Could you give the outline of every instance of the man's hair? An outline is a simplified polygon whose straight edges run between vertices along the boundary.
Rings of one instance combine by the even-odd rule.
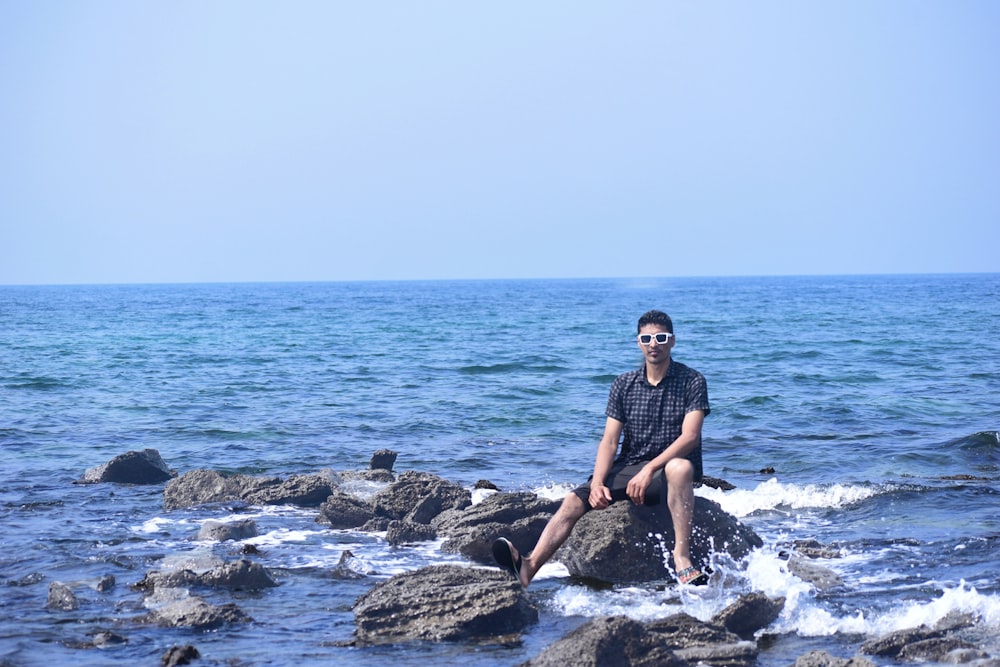
[[[642,315],[638,320],[637,333],[639,333],[644,326],[651,324],[659,325],[665,329],[668,333],[673,333],[673,327],[671,319],[666,313],[658,310],[650,310]]]

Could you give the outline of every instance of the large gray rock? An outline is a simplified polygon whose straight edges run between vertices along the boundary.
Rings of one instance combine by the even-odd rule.
[[[213,630],[228,624],[252,622],[252,620],[240,609],[232,603],[215,606],[198,597],[189,597],[165,605],[149,613],[145,622],[153,623],[166,627],[189,627],[196,630]]]
[[[491,545],[498,536],[508,537],[517,545],[534,545],[548,521],[560,505],[560,501],[548,500],[531,493],[495,493],[477,504],[463,509],[444,512],[434,520],[438,535],[447,538],[441,547],[442,551],[460,554],[476,562],[489,564],[493,562]]]
[[[876,667],[872,662],[861,656],[856,656],[848,659],[835,657],[826,651],[821,651],[817,650],[805,654],[799,657],[794,664],[794,667]]]
[[[645,627],[653,633],[679,658],[693,664],[703,664],[715,667],[750,667],[756,663],[758,652],[756,644],[750,641],[745,641],[719,624],[703,622],[685,613],[679,613],[666,618],[648,622]]]
[[[542,651],[540,655],[524,663],[523,667],[688,667],[688,663],[676,656],[655,633],[650,631],[641,623],[622,616],[592,619]]]
[[[374,509],[371,503],[339,491],[334,491],[320,506],[316,522],[327,524],[336,529],[348,529],[357,528],[364,525],[375,517]]]
[[[255,505],[291,504],[306,507],[319,507],[334,491],[328,478],[322,475],[297,475],[284,479],[277,477],[255,477],[243,475],[228,476],[213,470],[198,469],[186,473],[170,481],[164,491],[164,507],[169,510],[211,503],[242,502]]]
[[[176,477],[176,473],[169,468],[156,449],[145,449],[141,451],[130,451],[115,457],[108,462],[99,466],[88,469],[80,481],[84,483],[113,483],[145,485],[162,483]]]
[[[253,505],[271,505],[288,504],[303,507],[319,507],[333,492],[329,480],[319,475],[295,475],[286,479],[276,478],[255,479],[238,490],[240,500]]]
[[[461,486],[432,474],[408,471],[401,474],[396,481],[375,495],[373,499],[375,515],[392,519],[404,519],[418,523],[428,523],[443,511],[450,509],[460,509],[471,505],[471,493]]]
[[[258,536],[258,530],[256,522],[252,519],[243,519],[238,521],[228,522],[209,520],[203,523],[196,539],[201,540],[222,542],[232,540],[238,541]]]
[[[444,565],[427,567],[395,576],[377,585],[359,599],[354,606],[357,644],[394,643],[416,640],[475,640],[516,634],[538,619],[538,611],[521,586],[508,575],[497,570]]]
[[[712,619],[713,623],[723,627],[743,639],[751,639],[757,631],[765,628],[777,619],[784,607],[785,598],[781,597],[772,599],[762,593],[756,592],[743,595],[724,609]]]
[[[232,562],[220,564],[207,571],[199,572],[189,569],[179,569],[167,571],[152,571],[147,573],[143,579],[132,587],[150,594],[159,589],[186,588],[197,586],[235,590],[261,590],[279,585],[263,566],[248,559],[240,559]]]
[[[604,510],[588,512],[578,523],[568,539],[555,556],[573,575],[616,584],[675,579],[666,564],[671,563],[674,540],[673,524],[669,513],[663,506],[638,506],[630,502],[616,502]],[[702,497],[695,497],[691,552],[695,563],[707,563],[712,552],[725,553],[738,561],[763,542],[753,530],[722,510],[717,503]]]
[[[167,510],[177,509],[211,503],[231,502],[239,499],[239,492],[242,486],[242,476],[227,476],[213,470],[203,469],[197,469],[188,472],[170,481],[164,490],[164,505]]]

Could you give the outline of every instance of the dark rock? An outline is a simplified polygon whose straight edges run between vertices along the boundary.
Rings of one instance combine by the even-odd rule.
[[[211,520],[204,522],[196,539],[201,540],[223,542],[231,540],[238,541],[255,537],[259,534],[256,522],[250,518],[227,523]]]
[[[218,606],[214,606],[197,597],[189,597],[166,605],[151,612],[147,617],[146,621],[165,627],[189,627],[196,630],[213,630],[228,624],[245,623],[253,621],[247,615],[234,604],[229,603]]]
[[[373,470],[385,470],[392,471],[393,467],[398,455],[396,452],[386,449],[380,449],[373,453],[370,462],[370,468]]]
[[[325,523],[336,529],[350,529],[362,526],[374,518],[374,509],[371,504],[348,494],[336,490],[320,506],[317,522]]]
[[[321,475],[295,475],[285,479],[275,479],[257,480],[239,492],[240,499],[252,505],[274,505],[287,504],[305,507],[319,507],[333,492],[330,481]]]
[[[857,656],[847,659],[841,658],[837,658],[825,651],[812,651],[799,657],[794,664],[794,667],[876,667],[872,662],[861,656]]]
[[[688,663],[675,656],[655,633],[648,631],[643,624],[623,616],[592,619],[545,649],[536,657],[524,663],[523,667],[688,667]]]
[[[100,578],[96,586],[97,592],[105,592],[113,589],[116,585],[116,578],[112,575],[105,575]]]
[[[51,582],[49,586],[46,607],[51,610],[70,611],[75,610],[79,608],[79,602],[76,596],[69,587],[60,582]]]
[[[705,486],[725,491],[735,490],[736,486],[724,480],[718,478],[707,476],[703,476],[701,483]]]
[[[490,490],[499,491],[499,487],[498,487],[493,483],[487,480],[478,480],[474,486],[474,489],[481,490]]]
[[[395,482],[378,493],[373,500],[375,514],[393,519],[405,519],[418,523],[428,523],[441,512],[448,509],[460,509],[471,505],[471,492],[458,485],[431,474],[408,471],[401,474]]]
[[[115,457],[105,464],[87,470],[80,482],[85,483],[115,483],[145,485],[162,483],[176,477],[176,473],[170,469],[155,449],[145,449],[141,451],[131,451]]]
[[[675,579],[666,566],[672,559],[674,536],[670,513],[662,506],[638,506],[628,501],[613,503],[608,509],[588,512],[578,523],[568,539],[555,556],[573,575],[611,583],[627,583]],[[718,504],[696,495],[691,550],[695,563],[708,563],[711,552],[720,550],[738,561],[763,542],[755,532],[721,509]]]
[[[450,553],[458,553],[478,563],[493,564],[491,545],[498,536],[504,536],[512,540],[514,544],[526,550],[534,545],[548,521],[560,505],[560,501],[543,499],[532,493],[497,493],[489,496],[479,503],[463,509],[444,512],[434,520],[439,535],[446,538],[441,550]]]
[[[128,642],[127,638],[117,633],[110,631],[100,631],[94,635],[93,642],[93,647],[102,648],[111,646],[127,644]]]
[[[775,472],[775,468],[771,466],[768,466],[759,470],[760,474],[774,474]]]
[[[798,556],[792,556],[787,563],[789,572],[804,581],[810,584],[820,591],[827,591],[844,585],[842,577],[830,568],[824,567]]]
[[[242,476],[225,476],[216,471],[204,469],[197,469],[188,472],[170,481],[164,491],[164,507],[169,510],[177,509],[210,503],[231,502],[238,499]]]
[[[279,585],[264,567],[248,559],[240,559],[236,561],[221,564],[205,572],[196,572],[190,569],[181,569],[169,571],[153,571],[146,574],[143,580],[134,585],[135,589],[145,591],[148,595],[159,589],[174,588],[187,588],[199,586],[235,590],[261,590]]]
[[[796,552],[806,557],[815,559],[819,558],[830,559],[842,557],[842,552],[838,547],[825,545],[814,539],[798,540],[793,542],[793,547]]]
[[[358,529],[364,532],[386,532],[393,519],[386,517],[373,517],[372,519],[366,522]]]
[[[187,645],[182,647],[176,646],[172,647],[162,656],[161,661],[162,667],[176,667],[182,665],[188,665],[193,661],[201,657],[197,649],[191,645]]]
[[[336,477],[342,482],[348,482],[354,480],[362,480],[367,482],[386,483],[392,483],[396,480],[396,476],[390,470],[382,469],[366,469],[368,470],[343,471],[336,474]]]
[[[362,579],[370,575],[376,573],[371,571],[349,550],[345,550],[342,554],[337,566],[331,572],[331,576],[337,579],[351,580]]]
[[[386,541],[391,545],[396,546],[411,543],[433,540],[437,538],[437,531],[432,525],[426,524],[421,524],[406,520],[401,521],[392,521],[388,526],[386,532]]]
[[[538,621],[538,611],[521,586],[508,575],[497,570],[444,565],[427,567],[398,575],[378,584],[355,602],[356,642],[361,644],[392,643],[415,640],[464,640],[499,637],[518,633],[529,624]]]
[[[922,625],[916,628],[912,628],[896,631],[875,639],[864,642],[861,647],[861,651],[865,654],[892,658],[898,658],[907,645],[932,639],[938,639],[946,635],[949,630],[941,628],[933,628]]]
[[[692,664],[703,664],[715,667],[750,667],[756,663],[758,649],[754,642],[742,641],[739,636],[718,625],[703,622],[685,613],[681,613],[672,616],[647,623],[646,628],[657,635],[677,657]]]
[[[932,662],[946,662],[945,657],[955,651],[970,651],[978,648],[975,644],[957,637],[945,636],[946,637],[933,638],[915,642],[905,645],[898,654],[899,659],[909,661]]]
[[[778,618],[785,604],[785,598],[772,599],[761,593],[751,593],[743,595],[724,609],[712,619],[713,623],[721,626],[743,639],[751,639],[757,631],[765,628]]]

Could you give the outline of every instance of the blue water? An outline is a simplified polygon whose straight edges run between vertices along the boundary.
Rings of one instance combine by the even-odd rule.
[[[193,643],[206,659],[249,665],[327,665],[519,664],[593,615],[624,613],[643,621],[683,610],[706,619],[744,592],[754,589],[789,599],[760,658],[761,665],[786,665],[812,647],[849,657],[867,637],[936,620],[953,610],[975,613],[985,638],[1000,635],[1000,274],[987,275],[109,286],[0,287],[0,660],[11,664],[152,665],[170,645]],[[529,489],[557,498],[591,471],[610,381],[641,361],[634,340],[636,317],[653,306],[673,315],[677,337],[674,357],[705,373],[713,406],[704,431],[706,473],[737,485],[735,491],[698,490],[755,528],[766,546],[740,564],[723,564],[725,580],[699,595],[630,587],[598,592],[571,582],[557,562],[546,567],[529,591],[542,615],[517,646],[415,645],[359,649],[337,646],[352,636],[352,602],[380,578],[433,563],[458,561],[430,542],[413,549],[391,549],[381,535],[323,529],[310,510],[279,508],[163,510],[162,487],[73,486],[84,471],[130,449],[155,448],[179,473],[198,468],[272,475],[366,468],[372,452],[383,447],[399,452],[396,470],[424,470],[469,486],[485,478],[508,490]],[[237,547],[193,541],[202,521],[254,517],[263,535],[252,540],[282,586],[234,600],[256,623],[204,633],[137,625],[150,602],[128,588],[152,568],[208,553],[234,559]],[[791,540],[808,538],[838,547],[844,557],[824,562],[845,579],[844,588],[822,594],[787,572],[779,555]],[[358,581],[333,580],[328,573],[347,548],[379,575]],[[47,611],[44,603],[52,580],[68,584],[83,602],[75,612]],[[73,647],[103,629],[123,633],[129,643],[101,650]],[[98,593],[94,585],[106,573],[119,581],[115,590]]]

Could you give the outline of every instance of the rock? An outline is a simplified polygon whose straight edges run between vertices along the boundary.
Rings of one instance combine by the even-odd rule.
[[[189,597],[168,604],[151,612],[146,620],[164,627],[189,627],[196,630],[211,630],[230,624],[252,622],[250,618],[234,604],[229,603],[218,606],[214,606],[197,597]]]
[[[96,584],[96,590],[99,592],[105,592],[113,589],[116,585],[116,578],[112,575],[103,575]]]
[[[543,499],[532,493],[495,493],[477,504],[463,509],[444,512],[434,520],[438,535],[447,538],[441,547],[443,552],[458,553],[478,563],[493,564],[491,545],[497,537],[504,536],[526,551],[534,545],[548,521],[560,505],[560,501]]]
[[[665,646],[679,658],[693,664],[704,664],[716,667],[752,667],[756,662],[758,651],[755,643],[741,640],[739,636],[716,624],[703,622],[685,613],[682,613],[647,623],[646,628],[662,640]]]
[[[345,550],[342,554],[337,566],[331,572],[331,576],[337,579],[349,580],[362,579],[371,574],[377,574],[368,569],[361,560],[356,557],[350,550]]]
[[[972,651],[978,648],[975,644],[956,637],[947,636],[938,638],[933,638],[915,642],[905,645],[898,654],[899,659],[909,661],[930,662],[939,663],[946,662],[945,657],[957,651]]]
[[[319,475],[295,475],[287,479],[273,478],[261,480],[256,480],[239,491],[240,499],[252,505],[272,505],[287,504],[305,507],[319,507],[333,492],[329,480]]]
[[[363,526],[374,518],[374,509],[371,504],[343,492],[335,491],[320,506],[317,522],[325,523],[336,529],[349,529]]]
[[[674,540],[672,519],[664,506],[638,506],[628,501],[613,503],[608,509],[588,512],[578,523],[568,539],[554,557],[564,564],[572,575],[615,584],[674,579],[666,564],[671,561]],[[721,551],[738,561],[763,542],[755,532],[721,509],[717,503],[696,495],[691,550],[695,563],[707,563],[712,551]]]
[[[493,483],[488,480],[478,480],[474,486],[474,489],[481,490],[488,490],[499,491],[500,489]]]
[[[743,639],[751,639],[757,631],[765,628],[778,618],[785,604],[785,598],[772,599],[761,593],[749,593],[742,596],[724,609],[712,619],[713,623],[721,626]]]
[[[516,634],[529,624],[538,621],[538,611],[522,587],[508,575],[498,570],[442,565],[427,567],[397,575],[375,586],[355,603],[356,642],[363,644],[392,643],[415,640],[475,640]]]
[[[179,569],[167,571],[152,571],[147,573],[143,580],[134,585],[135,589],[145,591],[148,595],[160,589],[181,588],[188,588],[200,586],[212,588],[224,588],[232,590],[261,590],[279,585],[264,567],[248,559],[240,559],[235,561],[218,565],[205,572],[199,572],[189,569]]]
[[[849,659],[837,658],[825,651],[812,651],[799,657],[794,664],[794,667],[876,667],[872,662],[861,656],[856,656]]]
[[[233,477],[225,476],[216,471],[204,469],[198,469],[188,472],[170,481],[164,491],[164,507],[169,510],[177,509],[210,503],[232,502],[239,499],[239,491],[241,484],[239,477]]]
[[[203,523],[197,537],[198,540],[223,542],[231,540],[238,541],[258,536],[258,531],[256,522],[250,518],[237,521],[225,523],[213,520],[209,520]]]
[[[426,541],[431,541],[437,538],[437,532],[435,528],[428,524],[421,524],[406,520],[401,521],[392,521],[388,526],[386,532],[386,540],[390,545],[397,546],[405,544]]]
[[[705,486],[725,491],[735,490],[736,486],[724,480],[718,478],[707,476],[703,476],[701,483]]]
[[[145,449],[141,451],[131,451],[115,457],[105,464],[89,469],[84,474],[81,483],[115,483],[145,485],[162,483],[176,477],[176,473],[170,469],[155,449]]]
[[[69,587],[60,582],[51,582],[49,586],[47,599],[46,608],[51,610],[70,611],[75,610],[79,608],[79,602],[76,596]]]
[[[197,649],[191,645],[187,645],[183,647],[173,646],[161,657],[161,663],[162,667],[176,667],[182,665],[188,665],[193,661],[201,657]]]
[[[100,648],[110,647],[111,646],[127,644],[128,642],[127,638],[117,633],[110,631],[100,631],[93,636],[93,646]]]
[[[458,485],[431,474],[408,471],[401,474],[395,482],[375,495],[373,502],[375,515],[396,519],[405,519],[418,523],[428,523],[441,512],[448,509],[460,509],[471,505],[471,492]]]
[[[374,452],[370,460],[370,469],[375,470],[383,470],[392,471],[395,462],[398,456],[396,452],[386,449],[381,449]]]
[[[623,616],[594,618],[545,649],[536,657],[524,663],[523,667],[688,667],[688,663],[675,656],[653,632],[648,631],[643,624]]]
[[[841,558],[843,554],[838,547],[825,545],[814,539],[798,540],[793,542],[793,547],[796,552],[811,559],[821,558],[828,559]]]
[[[820,591],[827,591],[844,585],[843,579],[834,570],[819,565],[798,556],[793,555],[788,561],[787,566],[790,573],[813,586]]]

